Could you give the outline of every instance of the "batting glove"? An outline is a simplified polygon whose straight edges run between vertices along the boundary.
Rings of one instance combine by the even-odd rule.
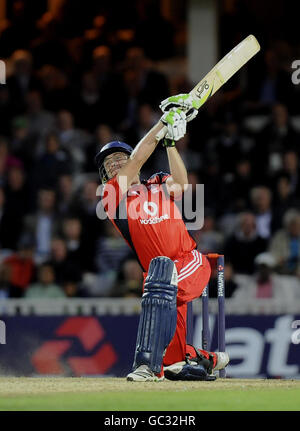
[[[173,108],[169,111],[164,113],[164,114],[161,118],[162,123],[166,126],[168,130],[165,136],[168,140],[177,141],[185,135],[186,131],[186,114],[179,109],[175,109]]]
[[[178,95],[169,97],[161,102],[160,108],[163,112],[167,112],[174,108],[178,108],[185,112],[186,116],[186,119],[188,122],[192,120],[197,116],[199,107],[200,107],[200,102],[196,100],[189,94],[180,94]]]

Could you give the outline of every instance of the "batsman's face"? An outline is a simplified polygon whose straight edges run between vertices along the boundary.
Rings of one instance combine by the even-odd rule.
[[[126,163],[128,159],[128,155],[122,152],[116,152],[106,157],[104,161],[104,166],[108,176],[110,178],[114,177]]]

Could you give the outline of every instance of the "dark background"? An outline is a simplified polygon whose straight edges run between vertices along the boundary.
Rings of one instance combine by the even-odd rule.
[[[0,294],[5,297],[23,297],[34,282],[37,289],[34,294],[43,296],[47,285],[55,296],[139,296],[142,277],[141,271],[122,239],[114,234],[107,222],[97,220],[95,212],[97,202],[96,191],[99,181],[94,161],[94,154],[109,140],[120,139],[134,146],[159,118],[159,102],[169,95],[189,91],[193,85],[188,78],[186,66],[181,74],[175,69],[187,61],[188,30],[187,9],[191,5],[186,1],[56,1],[0,1],[1,9],[6,3],[0,26],[0,58],[6,62],[7,83],[0,86]],[[271,252],[276,261],[274,268],[277,273],[299,277],[300,254],[299,247],[299,142],[300,122],[299,87],[291,82],[292,62],[300,57],[298,22],[300,5],[295,1],[217,1],[218,16],[217,23],[219,59],[249,34],[255,34],[261,45],[261,52],[202,108],[197,118],[188,127],[188,136],[177,145],[188,169],[190,183],[205,183],[205,226],[200,232],[192,232],[201,251],[226,253],[229,284],[235,272],[251,275],[255,272],[255,257],[262,252]],[[164,150],[160,147],[145,166],[143,172],[144,178],[166,167]],[[281,237],[288,241],[288,254],[278,258],[277,245]],[[296,226],[292,234],[285,225],[285,217],[290,210]]]

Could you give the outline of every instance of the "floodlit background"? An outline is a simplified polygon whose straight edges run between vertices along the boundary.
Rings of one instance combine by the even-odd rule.
[[[281,1],[231,0],[92,1],[88,0],[0,0],[0,58],[6,64],[6,83],[0,86],[0,309],[7,328],[6,345],[1,345],[0,369],[3,373],[78,374],[123,374],[131,364],[142,281],[142,271],[127,245],[108,222],[96,217],[98,174],[93,158],[98,150],[109,141],[117,139],[134,146],[160,117],[159,102],[170,95],[189,91],[218,60],[249,34],[255,34],[262,50],[216,94],[200,111],[197,118],[188,125],[188,134],[176,145],[188,169],[190,184],[203,183],[205,188],[205,223],[203,229],[192,233],[201,252],[225,253],[225,264],[228,349],[234,357],[228,373],[234,376],[300,376],[296,358],[298,345],[291,344],[292,324],[300,313],[300,176],[299,167],[300,145],[300,84],[292,83],[293,61],[300,59],[299,4]],[[164,149],[159,147],[143,169],[143,178],[168,168]],[[77,355],[92,356],[97,366],[79,365],[69,361],[70,348]],[[49,342],[64,365],[44,364],[43,360],[49,356]],[[194,341],[200,346],[201,324],[196,303]],[[216,306],[212,298],[212,330],[216,329]],[[83,324],[94,341],[87,341],[81,333]],[[211,297],[216,298],[216,279],[212,277]],[[98,352],[105,346],[103,357],[110,358],[105,366]],[[236,343],[246,343],[246,350],[236,348]],[[20,353],[17,358],[11,359],[14,348]],[[15,337],[15,344],[11,344],[9,331]]]

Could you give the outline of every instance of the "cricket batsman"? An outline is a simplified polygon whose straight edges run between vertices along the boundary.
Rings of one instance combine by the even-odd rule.
[[[188,232],[175,201],[181,198],[188,185],[187,170],[174,144],[186,134],[186,124],[198,114],[196,102],[186,93],[163,100],[160,106],[163,114],[159,121],[141,140],[134,149],[125,143],[116,141],[106,144],[96,156],[95,160],[99,170],[100,178],[104,186],[102,192],[102,204],[110,220],[132,249],[144,271],[144,282],[140,317],[132,372],[127,376],[127,380],[136,382],[161,381],[165,377],[172,380],[216,380],[213,371],[223,369],[229,362],[228,354],[224,352],[207,352],[186,344],[186,333],[187,303],[200,296],[210,278],[211,270],[208,260],[196,248],[196,244]],[[156,136],[165,125],[168,131],[162,143],[166,150],[169,164],[170,174],[160,172],[153,175],[146,181],[141,182],[139,172],[158,144]]]

